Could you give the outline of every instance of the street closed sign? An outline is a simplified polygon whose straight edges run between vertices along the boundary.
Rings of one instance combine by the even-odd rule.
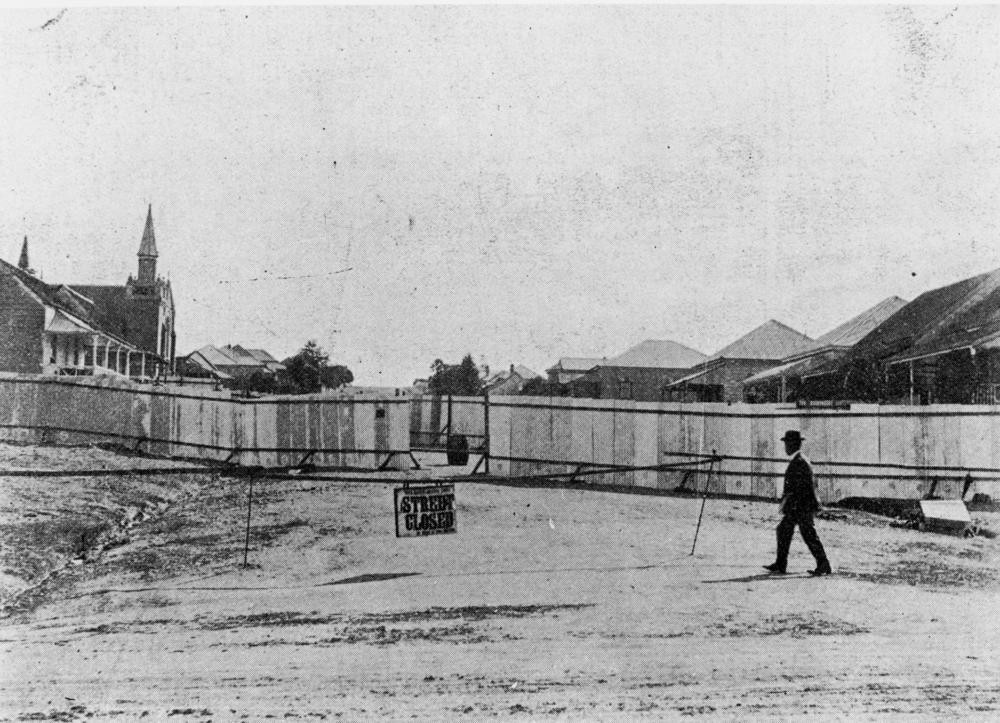
[[[435,485],[429,486],[396,488],[394,493],[395,505],[396,537],[424,536],[457,532],[457,524],[454,485]]]

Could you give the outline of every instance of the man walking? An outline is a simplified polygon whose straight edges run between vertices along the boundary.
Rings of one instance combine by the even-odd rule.
[[[789,547],[797,524],[802,537],[816,561],[816,568],[809,573],[814,576],[830,575],[832,569],[814,526],[813,517],[820,505],[815,490],[811,464],[800,453],[803,438],[798,430],[788,430],[782,438],[786,454],[791,456],[784,478],[784,487],[779,509],[783,517],[777,528],[777,558],[774,563],[765,567],[770,573],[782,574],[786,572]]]

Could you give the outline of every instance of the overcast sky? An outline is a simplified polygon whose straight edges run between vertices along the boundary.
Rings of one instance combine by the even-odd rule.
[[[613,356],[646,338],[671,339],[710,354],[772,317],[814,338],[891,294],[906,297],[1000,266],[1000,7],[747,6],[370,7],[2,10],[0,25],[0,256],[13,262],[27,233],[34,267],[50,282],[122,283],[134,268],[148,202],[153,206],[161,272],[173,285],[180,353],[211,343],[262,347],[283,358],[313,337],[364,384],[408,384],[437,358],[457,362],[466,351],[495,369],[519,362],[541,372],[561,356]]]

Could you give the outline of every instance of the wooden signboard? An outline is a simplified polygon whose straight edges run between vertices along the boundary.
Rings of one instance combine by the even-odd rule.
[[[446,485],[423,486],[398,488],[394,490],[396,537],[409,537],[453,533],[457,533],[457,523],[454,484]]]

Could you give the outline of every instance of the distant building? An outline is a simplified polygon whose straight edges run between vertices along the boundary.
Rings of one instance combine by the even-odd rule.
[[[903,404],[1000,404],[1000,268],[922,294],[894,313],[854,345],[842,359],[814,379],[807,389],[810,399],[832,399]]]
[[[735,402],[743,400],[743,381],[757,373],[777,366],[784,359],[812,348],[813,340],[797,331],[774,320],[770,320],[717,352],[693,371],[668,385],[666,396],[669,401],[706,402]]]
[[[908,303],[897,296],[892,296],[840,325],[817,339],[809,349],[786,358],[780,365],[760,372],[743,381],[744,397],[746,402],[775,403],[798,400],[810,396],[808,389],[813,384],[809,381],[822,375],[832,362],[843,358],[855,344]]]
[[[692,367],[705,361],[707,355],[673,341],[649,339],[642,342],[616,357],[602,361],[582,375],[569,382],[570,396],[606,399],[630,399],[638,401],[660,401],[667,398],[669,385],[691,371]]]
[[[542,379],[541,375],[522,365],[511,364],[508,370],[495,374],[486,381],[485,388],[490,394],[499,395],[517,395],[522,391],[526,383],[533,379]]]
[[[167,373],[173,366],[175,341],[174,306],[170,282],[156,275],[158,256],[150,206],[139,248],[137,275],[120,286],[47,283],[36,277],[29,263],[27,237],[23,242],[18,267],[0,260],[0,326],[6,330],[0,341],[0,370],[27,373],[78,374],[118,374],[136,377],[153,377]]]
[[[258,373],[273,376],[286,368],[264,349],[248,349],[238,345],[226,345],[222,347],[207,345],[183,357],[183,371],[200,375],[199,371],[221,380],[238,379]]]
[[[581,376],[607,359],[603,358],[562,357],[554,365],[546,370],[549,382],[557,384],[566,384]]]

